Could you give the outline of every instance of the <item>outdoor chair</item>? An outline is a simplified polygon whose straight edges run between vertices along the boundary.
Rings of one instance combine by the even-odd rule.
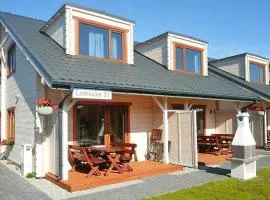
[[[135,154],[135,149],[137,146],[137,144],[127,143],[123,143],[125,144],[121,144],[123,145],[125,149],[122,155],[121,155],[119,160],[121,165],[122,165],[123,169],[123,171],[128,170],[126,171],[132,172],[133,170],[130,165],[131,160],[132,162],[133,157]]]
[[[86,177],[93,176],[91,175],[97,174],[95,175],[100,176],[101,174],[100,169],[99,171],[99,167],[103,164],[107,163],[108,162],[104,159],[99,157],[95,157],[95,156],[91,154],[91,147],[84,147],[83,149],[85,160],[90,167],[90,171],[87,175]]]
[[[155,161],[158,161],[161,154],[159,154],[163,151],[161,146],[160,144],[161,144],[162,129],[153,129],[152,133],[150,137],[150,141],[148,149],[148,151],[147,155],[148,159]]]
[[[75,171],[77,169],[85,168],[87,164],[85,160],[83,151],[82,147],[75,146],[73,145],[69,145],[68,148],[69,155],[70,159],[70,163],[72,167],[71,171]]]
[[[124,152],[121,155],[119,159],[120,163],[118,164],[122,165],[123,171],[127,170],[128,171],[130,172],[134,170],[130,167],[130,163],[133,158],[133,156],[136,156],[135,148],[137,147],[137,144],[129,143],[112,143],[111,146],[122,146],[124,148]]]

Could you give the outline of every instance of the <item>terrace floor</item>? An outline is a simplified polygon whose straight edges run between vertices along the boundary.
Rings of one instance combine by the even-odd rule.
[[[230,153],[226,155],[216,155],[212,153],[198,153],[198,155],[199,165],[204,166],[215,165],[219,164],[224,163],[226,159],[231,157],[233,155]]]
[[[47,179],[70,192],[79,191],[93,188],[112,184],[119,183],[152,176],[156,175],[165,174],[178,171],[183,170],[183,167],[178,165],[166,164],[158,162],[150,161],[143,161],[141,162],[132,162],[131,165],[133,169],[133,172],[124,172],[122,175],[116,172],[112,173],[108,176],[100,175],[102,176],[92,176],[86,179],[86,174],[77,171],[69,172],[69,180],[67,181],[58,180],[55,176],[49,173],[46,176]]]

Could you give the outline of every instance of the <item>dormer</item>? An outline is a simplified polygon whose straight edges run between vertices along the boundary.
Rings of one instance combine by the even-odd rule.
[[[162,64],[172,71],[193,74],[204,75],[208,75],[208,60],[207,53],[208,43],[204,41],[197,39],[193,37],[183,35],[178,33],[171,32],[167,32],[151,39],[136,45],[136,50],[158,62]]]
[[[248,82],[252,82],[264,84],[269,85],[269,61],[268,59],[261,56],[249,53],[245,53],[237,55],[236,55],[220,59],[216,59],[216,60],[209,62],[213,65],[221,69],[241,78],[247,81]]]
[[[61,46],[65,49],[66,53],[70,55],[86,56],[95,57],[93,58],[108,60],[114,62],[119,62],[123,63],[134,64],[133,47],[133,31],[135,23],[128,19],[113,15],[109,13],[88,8],[72,4],[65,4],[40,30],[44,32],[57,42]]]

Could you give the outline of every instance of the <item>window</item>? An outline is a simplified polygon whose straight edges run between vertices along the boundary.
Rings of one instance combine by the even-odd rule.
[[[15,72],[16,68],[16,45],[14,44],[9,48],[8,53],[8,65],[7,76],[9,76]]]
[[[76,105],[76,113],[74,121],[76,121],[75,130],[76,135],[74,139],[83,144],[83,143],[93,145],[108,145],[111,143],[119,143],[128,142],[128,138],[126,137],[129,132],[128,119],[129,121],[128,114],[128,106],[124,105],[105,105],[102,104],[98,105]]]
[[[188,72],[195,73],[201,73],[202,69],[202,50],[196,49],[194,49],[190,47],[180,46],[176,45],[175,50],[176,53],[175,58],[175,70],[178,71]]]
[[[124,31],[121,31],[111,28],[104,27],[92,25],[84,23],[79,23],[79,54],[82,55],[94,56],[100,58],[122,61],[124,60],[124,52],[123,45]]]
[[[250,63],[250,81],[262,83],[264,82],[264,65],[259,64],[255,63]]]
[[[8,130],[7,139],[8,139],[12,141],[16,140],[15,139],[15,110],[13,107],[12,109],[8,109],[7,116],[8,120],[7,118],[7,132]]]

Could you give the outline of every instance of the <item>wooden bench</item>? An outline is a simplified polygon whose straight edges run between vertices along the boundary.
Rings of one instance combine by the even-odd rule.
[[[219,143],[216,136],[197,136],[197,143],[199,152],[203,152],[202,151],[203,148],[205,152],[215,152],[216,154],[220,154],[220,148]]]
[[[231,146],[234,136],[233,134],[215,134],[214,136],[216,137],[219,144],[220,150],[222,155],[224,153],[226,154],[230,152],[231,154],[232,152],[232,146]]]

